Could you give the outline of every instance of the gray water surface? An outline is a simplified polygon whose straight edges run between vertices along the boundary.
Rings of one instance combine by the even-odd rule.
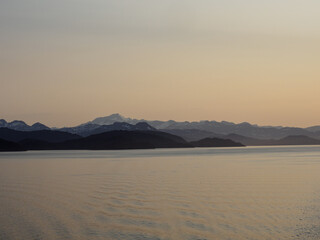
[[[0,239],[102,239],[149,240],[176,239],[180,240],[219,239],[320,239],[320,147],[311,146],[283,147],[212,148],[111,151],[47,151],[16,153],[0,153]]]

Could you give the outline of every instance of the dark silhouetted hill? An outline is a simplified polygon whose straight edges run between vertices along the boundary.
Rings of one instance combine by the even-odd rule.
[[[176,136],[166,133],[150,131],[113,131],[109,132],[106,132],[99,134],[86,137],[85,138],[67,141],[59,145],[62,149],[86,149],[91,150],[126,149],[142,149],[165,148],[175,148],[190,147],[190,144],[180,137]]]
[[[211,138],[207,138],[203,139],[200,139],[202,140],[190,142],[194,147],[243,147],[244,145],[242,144],[229,139]]]
[[[205,138],[214,138],[212,137],[220,138],[224,136],[225,135],[217,134],[216,134],[212,132],[202,130],[194,129],[162,129],[159,131],[165,132],[182,137],[183,138],[187,141],[191,142],[192,141],[198,141]]]
[[[235,134],[231,134],[224,137],[235,141],[240,142],[245,145],[250,146],[258,146],[279,145],[320,145],[320,140],[316,139],[306,136],[301,135],[289,136],[286,137],[281,139],[271,139],[267,140],[261,139],[257,139],[246,137],[239,135]]]
[[[6,128],[0,128],[0,138],[9,141],[17,142],[21,141],[25,139],[31,139],[50,142],[60,142],[73,139],[77,139],[81,137],[80,136],[73,134],[60,131],[49,130],[31,131],[19,131]]]
[[[229,135],[221,136],[221,137],[225,139],[230,139],[236,142],[239,142],[247,146],[260,146],[267,145],[268,141],[272,141],[274,140],[269,140],[257,139],[240,135],[236,134],[227,134]]]
[[[111,131],[99,134],[93,135],[86,137],[73,140],[66,141],[58,143],[50,143],[42,141],[31,139],[26,139],[20,142],[21,145],[28,149],[33,150],[100,150],[135,149],[143,149],[166,148],[177,148],[192,147],[190,144],[180,137],[172,135],[167,133],[152,131]]]
[[[25,147],[24,149],[20,144],[13,142],[2,139],[0,139],[0,152],[15,151],[25,151]]]
[[[59,143],[53,142],[47,142],[42,140],[32,139],[25,139],[23,140],[18,142],[24,149],[31,150],[58,150]]]
[[[266,145],[320,145],[320,140],[314,139],[307,136],[299,135],[295,135],[297,136],[290,136],[283,138],[279,140],[274,140],[266,143]]]

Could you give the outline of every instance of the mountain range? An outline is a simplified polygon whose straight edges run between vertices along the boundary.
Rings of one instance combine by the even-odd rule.
[[[207,137],[214,137],[218,135],[238,134],[247,137],[270,140],[268,139],[279,139],[293,135],[304,135],[313,138],[320,139],[320,126],[316,126],[305,128],[274,126],[258,126],[258,125],[245,122],[237,124],[235,123],[224,121],[220,122],[214,121],[200,121],[190,122],[186,121],[182,122],[173,121],[173,120],[166,121],[138,119],[128,118],[124,117],[119,114],[114,114],[104,117],[100,117],[81,125],[83,127],[91,124],[98,125],[108,125],[117,122],[123,122],[131,124],[136,124],[140,122],[145,122],[156,129],[176,134],[169,131],[182,132],[188,131],[199,136],[195,139],[186,139],[189,140],[198,140]]]
[[[180,122],[172,120],[166,121],[127,118],[119,114],[113,114],[105,117],[100,117],[93,120],[74,127],[54,128],[54,129],[71,133],[78,134],[82,136],[88,136],[95,133],[101,133],[105,131],[118,130],[155,130],[180,132],[191,137],[198,136],[198,139],[190,139],[193,140],[198,140],[211,134],[221,135],[236,134],[248,137],[260,139],[280,139],[292,135],[301,135],[308,136],[313,138],[320,139],[320,126],[314,126],[306,128],[274,126],[258,126],[258,125],[245,122],[237,124],[235,123],[224,121],[220,122],[214,121],[201,121],[187,122],[189,121]],[[23,131],[50,130],[50,127],[38,122],[29,127],[25,122],[16,120],[11,122],[6,122],[3,118],[0,121],[0,128],[5,127],[11,129]],[[143,123],[149,124],[149,126],[143,125]]]
[[[7,128],[20,131],[29,131],[46,130],[50,130],[50,128],[41,123],[37,122],[30,126],[23,121],[17,120],[15,120],[11,122],[7,122],[6,120],[2,119],[0,119],[0,128]]]
[[[57,130],[61,131],[77,134],[84,137],[89,136],[95,134],[112,131],[116,130],[131,131],[157,131],[157,129],[149,125],[148,123],[144,122],[139,122],[135,124],[132,124],[124,122],[114,122],[110,124],[100,125],[95,123],[91,123],[83,124],[79,126],[66,128],[61,128]]]
[[[231,122],[202,121],[194,122],[179,122],[171,120],[167,121],[152,121],[141,119],[135,119],[123,117],[119,114],[113,114],[109,116],[97,118],[93,120],[74,127],[55,128],[51,128],[39,122],[29,126],[25,122],[16,120],[11,122],[0,120],[0,138],[6,141],[10,141],[22,144],[24,146],[42,146],[40,149],[55,148],[52,143],[58,143],[70,141],[85,141],[81,139],[109,132],[123,131],[125,135],[130,135],[129,131],[136,132],[147,132],[154,136],[160,132],[179,137],[185,140],[188,144],[199,147],[204,146],[208,147],[213,146],[233,146],[233,144],[260,146],[258,145],[283,145],[320,144],[320,126],[315,126],[307,128],[284,127],[278,126],[260,126],[247,123],[236,124]],[[233,143],[226,141],[230,139]]]

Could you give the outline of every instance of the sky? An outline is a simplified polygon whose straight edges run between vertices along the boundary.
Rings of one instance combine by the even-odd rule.
[[[102,116],[119,113],[127,117],[149,119],[187,121],[209,120],[253,123],[261,125],[274,125],[306,127],[320,124],[320,0],[271,0],[267,1],[249,0],[105,0],[0,0],[0,117],[10,121],[19,119],[31,124],[38,121],[53,127],[74,126]]]

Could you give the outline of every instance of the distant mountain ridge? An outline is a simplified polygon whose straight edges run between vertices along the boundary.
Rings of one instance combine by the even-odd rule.
[[[190,142],[204,140],[202,139],[211,138],[228,139],[233,141],[238,142],[247,146],[257,146],[280,145],[320,145],[320,140],[318,139],[303,135],[291,135],[278,139],[259,139],[245,136],[237,134],[225,134],[227,135],[220,134],[216,134],[211,132],[207,132],[198,130],[184,130],[178,129],[180,130],[162,130],[165,132],[173,134],[181,137],[185,139]]]
[[[148,123],[144,122],[139,122],[135,124],[132,124],[124,122],[114,122],[114,123],[107,125],[101,125],[93,123],[82,124],[82,125],[76,127],[64,128],[58,130],[63,131],[80,135],[84,137],[105,132],[113,131],[117,130],[134,131],[157,131],[157,129],[149,125]]]
[[[215,121],[201,121],[187,122],[189,121],[180,122],[172,120],[166,121],[127,118],[117,113],[104,117],[100,117],[80,125],[73,127],[56,128],[53,130],[58,130],[79,135],[83,137],[114,130],[144,131],[162,131],[180,136],[189,141],[195,141],[209,137],[209,138],[223,136],[231,134],[240,135],[247,138],[251,138],[259,140],[281,139],[290,136],[294,136],[301,135],[316,139],[320,139],[320,126],[314,126],[306,128],[274,126],[258,126],[258,125],[245,122],[237,124],[235,123],[224,121],[219,122]],[[7,122],[1,118],[0,123],[0,127],[5,127],[11,129],[22,131],[49,130],[50,128],[40,123],[36,123],[31,126],[22,121],[17,121]]]
[[[15,120],[11,122],[7,122],[6,120],[2,119],[0,119],[0,128],[7,128],[20,131],[29,131],[46,130],[50,130],[50,128],[43,124],[38,122],[30,126],[23,121],[19,120]]]
[[[274,126],[260,126],[253,124],[245,122],[237,124],[235,123],[224,121],[220,122],[214,121],[198,121],[190,122],[186,121],[182,122],[178,122],[173,120],[165,121],[160,121],[156,120],[152,121],[143,119],[139,119],[127,118],[117,113],[109,116],[97,118],[85,124],[95,124],[100,125],[111,124],[115,122],[125,122],[131,124],[135,124],[139,122],[146,122],[151,126],[157,129],[162,131],[173,130],[194,130],[208,132],[215,134],[220,134],[224,135],[233,134],[237,134],[249,137],[260,139],[280,139],[292,135],[303,135],[314,138],[320,139],[320,126],[315,126],[307,128],[290,127]],[[198,140],[205,137],[206,136],[201,136]]]
[[[320,130],[320,125],[318,126],[314,126],[306,128],[306,130],[313,132],[319,132]]]
[[[315,139],[304,135],[292,135],[279,139],[256,139],[239,135],[235,134],[231,134],[224,136],[219,136],[224,139],[229,139],[237,142],[241,142],[243,144],[247,146],[262,146],[281,145],[320,145],[320,141],[319,139]]]

